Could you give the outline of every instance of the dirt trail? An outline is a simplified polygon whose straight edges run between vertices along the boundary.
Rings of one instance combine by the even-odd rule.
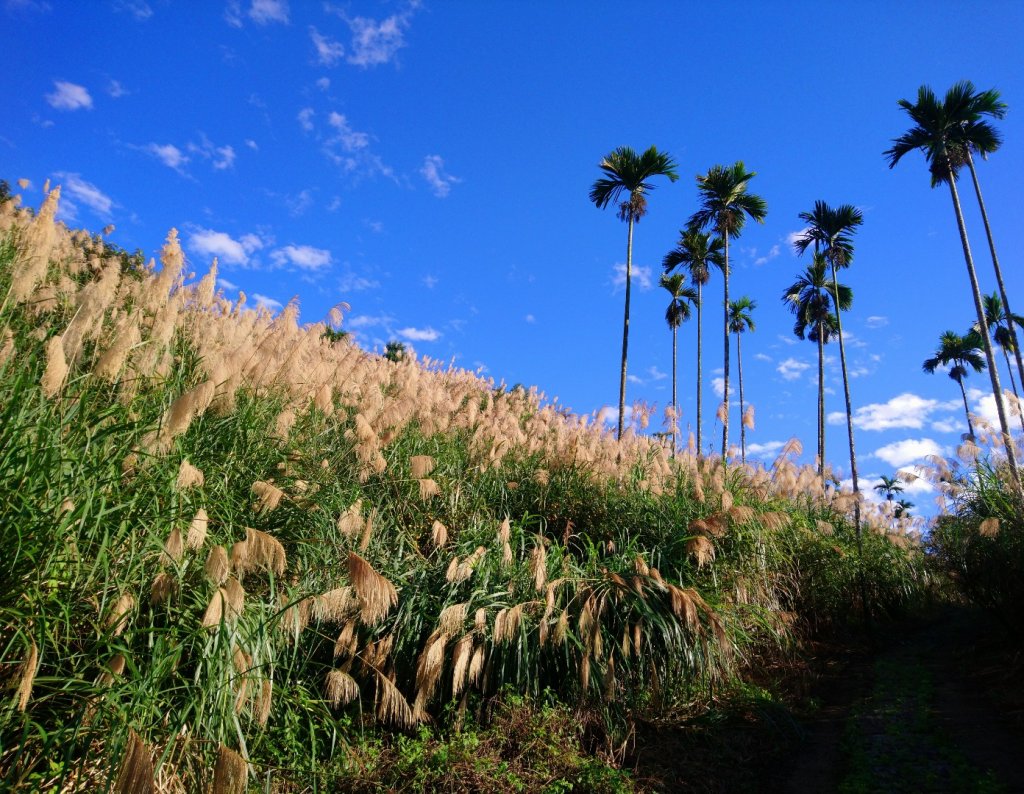
[[[778,790],[797,792],[894,792],[915,791],[957,792],[1024,791],[1024,740],[1019,711],[1020,681],[1002,664],[992,664],[993,658],[1012,664],[1013,658],[991,641],[996,631],[986,618],[973,610],[949,609],[929,620],[880,637],[875,655],[861,654],[837,660],[835,673],[824,675],[822,707],[806,724],[806,734],[787,781],[780,781]]]

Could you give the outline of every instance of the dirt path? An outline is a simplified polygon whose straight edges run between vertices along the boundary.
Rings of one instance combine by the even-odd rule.
[[[972,611],[949,609],[924,624],[908,626],[880,638],[876,655],[856,655],[837,662],[839,669],[823,676],[822,708],[806,724],[806,733],[788,780],[780,783],[779,790],[798,792],[971,792],[1024,791],[1024,739],[1017,710],[1022,685],[1007,667],[1014,659],[990,641],[996,630],[984,617]]]

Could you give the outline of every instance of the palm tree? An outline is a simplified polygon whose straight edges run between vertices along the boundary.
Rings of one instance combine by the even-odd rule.
[[[904,499],[901,499],[896,502],[896,506],[894,512],[894,519],[910,518],[909,511],[915,504]]]
[[[978,118],[961,124],[956,136],[957,142],[961,148],[961,155],[970,172],[985,229],[998,287],[998,293],[1007,309],[1007,318],[1004,336],[1012,340],[1009,346],[1000,344],[1005,353],[1008,347],[1013,351],[1021,380],[1024,384],[1024,363],[1018,342],[1015,326],[1021,326],[1021,320],[1010,312],[1009,301],[994,241],[975,166],[973,153],[978,152],[984,160],[1002,144],[1001,135],[989,124],[979,120],[983,115],[1002,120],[1008,107],[1001,101],[999,92],[993,89],[976,92],[971,81],[963,81],[954,86],[950,91],[959,96],[969,96],[972,110]]]
[[[923,370],[928,373],[933,373],[941,366],[950,366],[949,377],[958,383],[961,389],[970,436],[974,435],[973,426],[971,422],[966,393],[963,381],[971,369],[979,373],[985,369],[986,363],[980,352],[981,336],[972,330],[967,334],[962,336],[952,331],[945,331],[940,338],[940,345],[935,355],[923,362]]]
[[[728,416],[729,384],[729,309],[729,238],[738,238],[748,217],[762,224],[767,213],[766,203],[762,197],[747,192],[748,183],[757,172],[746,172],[744,164],[738,160],[732,167],[714,165],[706,174],[696,176],[701,206],[691,217],[688,225],[699,230],[713,228],[723,240],[724,300],[723,305],[724,369],[723,399],[726,410],[723,425],[722,456],[724,460],[727,456],[729,427]]]
[[[880,482],[874,486],[874,490],[885,496],[887,500],[891,503],[897,493],[901,493],[904,490],[898,475],[890,478],[884,475],[880,477]]]
[[[756,307],[756,302],[745,295],[729,304],[729,330],[736,335],[737,347],[737,362],[739,386],[741,425],[741,462],[745,465],[745,431],[747,424],[744,405],[744,397],[742,371],[741,334],[746,331],[755,331],[755,324],[752,317],[752,312]]]
[[[1013,330],[1013,325],[1020,325],[1024,328],[1024,317],[1006,312],[997,291],[983,296],[983,305],[986,323],[990,329],[994,329],[993,340],[1002,350],[1006,362],[1012,390],[1020,406],[1020,398],[1012,367],[1010,363],[1008,351],[1012,350],[1019,357]],[[972,330],[980,335],[980,329],[977,323],[973,323]],[[1021,412],[1020,420],[1024,431],[1024,412]]]
[[[682,322],[689,319],[691,315],[690,304],[698,304],[698,294],[693,288],[685,286],[685,275],[681,273],[671,274],[662,274],[659,284],[671,294],[671,301],[665,312],[665,319],[672,332],[672,404],[675,415],[675,422],[678,422],[679,413],[677,397],[677,335],[678,329]],[[674,456],[677,447],[677,424],[674,424],[672,434],[672,448]]]
[[[667,274],[678,267],[685,267],[697,289],[697,395],[697,432],[696,437],[698,456],[702,449],[702,315],[703,300],[702,288],[710,279],[712,265],[722,270],[724,263],[722,239],[692,228],[680,230],[680,236],[676,248],[666,254],[663,260],[663,268]]]
[[[884,152],[892,169],[908,152],[918,149],[924,154],[932,176],[932,188],[943,182],[949,186],[976,311],[977,323],[984,330],[980,335],[985,354],[1011,475],[1019,492],[1024,492],[1004,406],[992,343],[985,322],[982,298],[956,186],[957,172],[962,160],[969,156],[971,146],[964,143],[969,128],[971,138],[978,140],[986,135],[990,141],[999,136],[981,116],[993,114],[964,83],[959,83],[949,90],[941,104],[929,86],[920,86],[916,103],[900,99],[899,104],[910,116],[915,126],[893,141],[893,146]]]
[[[617,440],[622,438],[625,403],[630,305],[633,226],[646,214],[647,204],[646,194],[655,187],[648,181],[657,176],[666,176],[673,182],[677,180],[676,164],[671,156],[652,147],[639,154],[629,147],[617,147],[598,164],[605,175],[592,184],[589,197],[599,209],[605,209],[609,203],[618,203],[618,217],[628,223],[623,334],[620,380]],[[625,192],[625,200],[619,201]]]
[[[819,253],[814,255],[812,263],[783,294],[782,300],[796,316],[794,334],[801,339],[809,338],[816,343],[818,351],[818,464],[819,476],[824,477],[825,453],[824,355],[824,347],[838,332],[838,319],[832,310],[834,305],[845,312],[852,306],[852,290],[844,284],[839,284],[837,293],[833,292],[831,283],[827,275],[827,260]]]
[[[848,204],[832,208],[825,201],[817,200],[812,212],[800,213],[799,218],[809,225],[795,241],[795,249],[801,254],[813,244],[815,254],[819,254],[829,263],[832,280],[832,295],[840,294],[836,270],[850,266],[853,256],[852,235],[863,222],[862,212]],[[860,495],[856,460],[848,370],[846,360],[840,307],[834,305],[843,379],[853,492],[856,496]],[[860,551],[861,536],[859,497],[854,502],[855,530]]]

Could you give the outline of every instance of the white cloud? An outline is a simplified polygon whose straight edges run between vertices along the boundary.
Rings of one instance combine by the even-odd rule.
[[[889,324],[889,319],[885,316],[873,315],[866,318],[865,323],[868,328],[879,328]]]
[[[806,227],[796,231],[789,232],[786,237],[787,244],[790,248],[794,248],[798,239],[807,233],[810,230]]]
[[[420,280],[428,289],[432,289],[436,286],[438,282],[437,278],[431,275],[426,275]]]
[[[954,410],[958,401],[942,401],[925,398],[909,392],[897,396],[884,403],[876,403],[859,407],[854,411],[853,424],[857,429],[878,431],[890,429],[903,428],[921,429],[933,413]],[[828,414],[827,420],[829,424],[843,424],[846,420],[846,412],[836,412]]]
[[[109,216],[114,204],[111,198],[104,194],[98,187],[82,179],[78,173],[57,172],[53,175],[62,182],[65,194],[86,205],[99,215],[104,217]]]
[[[108,85],[107,90],[108,95],[116,99],[128,95],[130,92],[123,87],[119,81],[115,80],[111,80]]]
[[[410,3],[404,11],[379,21],[365,17],[349,18],[341,13],[348,24],[352,34],[348,63],[365,68],[388,63],[405,44],[404,33],[409,26],[412,14],[419,5],[418,1]]]
[[[328,117],[328,124],[338,130],[338,141],[340,141],[346,151],[354,151],[365,148],[369,145],[369,134],[353,130],[345,115],[332,111]]]
[[[317,79],[315,84],[319,89],[323,91],[327,91],[330,87],[331,82],[328,77],[322,77]]]
[[[772,246],[766,255],[756,258],[754,262],[754,266],[760,266],[765,264],[769,261],[779,256],[781,252],[778,244]]]
[[[316,112],[311,108],[302,108],[296,117],[302,129],[307,132],[311,132],[314,128],[312,120]]]
[[[719,398],[724,397],[724,377],[716,377],[712,379],[711,383],[714,394]]]
[[[246,139],[244,142],[247,147],[254,151],[258,151],[259,149],[257,142],[251,139]]]
[[[781,335],[777,335],[778,339],[788,346],[797,345],[797,340],[789,336]]]
[[[972,414],[981,418],[998,431],[1000,427],[994,396],[990,391],[973,387],[966,390]],[[1020,428],[1020,420],[1013,408],[1014,398],[1011,392],[1008,398],[1004,396],[1003,405],[1007,419],[1012,433],[1015,428]],[[1004,388],[1004,394],[1008,391]]]
[[[304,270],[317,271],[329,266],[332,260],[330,251],[306,245],[289,245],[274,250],[271,254],[271,258],[276,266],[281,267],[289,264]]]
[[[651,266],[643,266],[633,265],[632,270],[632,278],[635,286],[638,286],[642,290],[650,290],[653,286]],[[612,278],[613,292],[617,292],[621,289],[625,289],[626,277],[626,263],[616,263],[613,267],[613,274]]]
[[[262,25],[273,23],[287,24],[289,20],[289,8],[287,0],[252,0],[248,13],[249,17],[256,23]]]
[[[637,376],[633,374],[629,374],[627,377],[627,382],[638,385],[644,385],[645,382]]]
[[[790,357],[779,364],[776,369],[782,378],[789,381],[799,379],[805,371],[812,367],[810,364],[798,360],[794,358]]]
[[[309,208],[313,206],[314,201],[312,192],[308,189],[304,189],[294,196],[288,195],[284,196],[284,201],[288,208],[290,215],[294,217],[298,217],[305,213]]]
[[[933,421],[930,426],[933,431],[946,433],[955,432],[962,432],[966,429],[963,425],[952,417],[946,417],[944,419]]]
[[[426,341],[430,342],[435,341],[441,336],[441,333],[430,327],[421,329],[413,327],[406,327],[397,331],[398,335],[410,341]]]
[[[375,327],[382,326],[386,328],[390,326],[394,321],[393,317],[386,315],[373,316],[369,315],[357,315],[346,320],[345,325],[347,328],[354,329]]]
[[[527,314],[524,318],[525,322],[529,324],[533,324],[537,321],[536,320],[535,316],[532,314]]]
[[[198,255],[209,258],[216,257],[223,264],[244,266],[249,264],[251,254],[263,247],[263,242],[255,234],[247,234],[236,240],[226,233],[209,229],[199,228],[189,235],[187,247]]]
[[[771,357],[763,353],[759,353],[754,354],[754,359],[759,361],[770,362],[774,360]]]
[[[315,27],[311,26],[309,30],[312,41],[317,54],[318,63],[325,66],[332,66],[344,56],[345,50],[342,44],[319,33]],[[329,79],[321,78],[316,84],[324,91],[329,86]]]
[[[217,278],[216,283],[218,287],[225,290],[234,291],[239,289],[238,285],[226,279],[222,278]]]
[[[343,294],[377,288],[381,282],[364,276],[363,277],[349,271],[342,274],[338,282],[338,290]]]
[[[943,447],[929,437],[920,439],[907,439],[891,443],[877,449],[869,455],[884,461],[896,469],[921,461],[928,455],[941,455],[945,452]]]
[[[460,179],[445,172],[443,158],[438,155],[428,155],[420,169],[420,173],[430,186],[435,196],[442,198],[446,197],[450,192],[452,184],[460,183]]]
[[[651,379],[655,381],[659,381],[667,378],[670,376],[668,374],[660,371],[656,366],[652,365],[652,366],[648,368],[647,373]]]
[[[144,0],[119,0],[115,5],[116,10],[123,10],[132,14],[137,20],[142,21],[146,20],[153,16],[153,11],[150,5]]]
[[[183,166],[190,160],[182,151],[172,144],[164,144],[150,143],[143,149],[156,158],[166,166],[179,172],[183,172]]]
[[[274,299],[256,292],[252,297],[257,306],[263,307],[271,311],[278,311],[284,307],[282,303]]]
[[[79,109],[91,109],[93,105],[93,100],[87,89],[83,86],[64,81],[54,81],[55,91],[45,96],[47,101],[54,109],[71,111]]]
[[[225,170],[232,167],[236,158],[236,154],[232,146],[228,145],[227,146],[215,148],[216,156],[214,157],[212,165],[215,170]]]
[[[747,444],[747,455],[762,458],[772,458],[776,456],[787,442],[781,441],[769,441],[771,442]]]

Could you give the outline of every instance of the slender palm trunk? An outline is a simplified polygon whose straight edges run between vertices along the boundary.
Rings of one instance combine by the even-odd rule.
[[[679,415],[677,397],[677,338],[678,328],[674,326],[672,329],[672,403],[674,415],[672,423],[672,457],[675,457],[677,449],[677,439]]]
[[[728,451],[729,427],[729,387],[730,365],[729,314],[729,254],[728,233],[723,233],[724,249],[724,321],[723,325],[724,331],[724,369],[723,402],[724,408],[722,446],[722,460],[726,462]]]
[[[621,440],[623,432],[627,370],[628,344],[630,309],[631,283],[631,262],[634,220],[630,214],[628,226],[627,251],[624,318],[620,380],[617,440]]]
[[[955,181],[955,176],[947,161],[947,177],[955,212],[976,310],[979,328],[983,331],[982,338],[1003,439],[1006,450],[1007,460],[1014,483],[1019,493],[1024,493],[1012,438],[1009,431],[998,373],[995,363],[991,338],[985,319],[982,297],[974,265]],[[1005,307],[1008,313],[1010,307]]]
[[[824,368],[823,361],[824,357],[823,348],[823,323],[819,320],[817,330],[818,364],[818,471],[824,488],[825,433],[824,418]]]
[[[702,307],[703,303],[702,294],[702,284],[698,281],[697,330],[697,427],[697,431],[696,435],[697,445],[697,456],[702,457]]]
[[[1020,349],[1002,274],[994,243],[994,241],[975,168],[973,158],[970,151],[970,147],[967,147],[967,160],[979,205],[986,233],[1000,295],[1006,315],[1007,326],[1013,343],[1015,357],[1022,384],[1024,384],[1024,363]]]
[[[863,561],[863,542],[862,538],[860,496],[852,420],[852,408],[840,310],[836,300],[836,316],[844,390],[851,468],[852,485],[854,496],[854,511],[855,533],[859,561]],[[860,592],[865,621],[870,631],[873,624],[871,607],[868,599],[864,569],[861,567],[858,575]],[[835,264],[831,263],[834,296],[839,296],[838,283]]]
[[[742,370],[741,335],[737,332],[737,360],[739,391],[740,410],[741,422],[741,463],[745,465],[745,430],[746,426],[744,412],[744,396]]]
[[[841,319],[841,312],[836,304],[836,316],[844,390],[848,434],[850,453],[852,484],[855,497],[854,507],[855,517],[855,528],[858,545],[858,554],[861,550],[861,536],[859,486],[856,459],[852,418],[852,406],[850,394],[848,372],[845,354],[845,349]],[[835,263],[831,265],[834,295],[839,294]]]
[[[966,393],[962,378],[956,378],[956,380],[961,389],[965,412],[969,430],[969,434],[973,440],[974,434],[973,425],[971,421]]]
[[[1012,390],[1017,401],[1018,413],[1022,428],[1024,432],[1024,411],[1021,411],[1020,397],[1014,377],[1013,370],[1007,349],[1004,346],[1002,349],[1006,362],[1011,383]]]

